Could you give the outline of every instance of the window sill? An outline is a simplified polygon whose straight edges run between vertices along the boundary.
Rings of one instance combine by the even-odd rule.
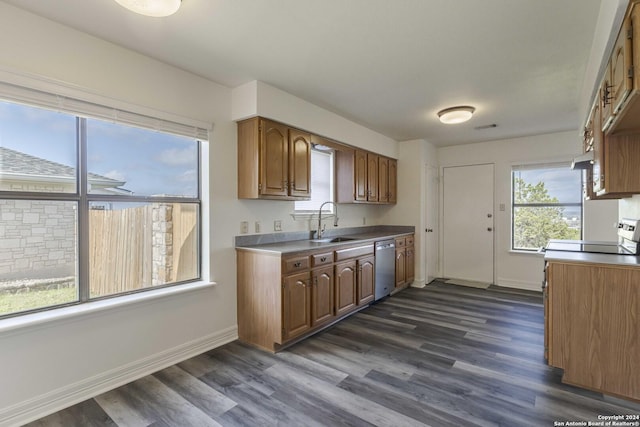
[[[541,257],[545,256],[543,255],[545,254],[538,251],[515,250],[514,250],[512,249],[508,251],[510,254],[527,255],[531,255]]]
[[[290,214],[293,219],[297,221],[298,220],[309,220],[318,219],[318,215],[317,211],[295,211]],[[323,219],[333,217],[335,213],[328,211],[322,211]]]
[[[178,285],[149,291],[80,304],[67,307],[55,308],[50,310],[8,318],[0,321],[0,334],[2,334],[23,328],[35,327],[84,315],[91,314],[113,309],[120,308],[133,304],[147,302],[166,297],[203,289],[215,286],[216,282],[199,281],[182,285]]]

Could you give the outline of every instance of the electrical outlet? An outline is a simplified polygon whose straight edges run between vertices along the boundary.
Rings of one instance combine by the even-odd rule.
[[[275,220],[274,223],[274,231],[282,231],[282,224],[281,220]]]
[[[248,221],[242,221],[240,224],[240,233],[243,234],[247,234],[248,232],[248,228],[249,226]]]
[[[499,206],[499,210],[501,211],[505,211],[506,207],[504,203],[501,203]]]
[[[255,233],[260,233],[261,231],[261,225],[259,221],[256,221],[255,224]]]

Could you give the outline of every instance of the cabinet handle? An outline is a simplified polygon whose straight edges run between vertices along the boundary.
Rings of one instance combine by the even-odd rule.
[[[299,268],[301,266],[301,262],[296,262],[295,264],[294,262],[294,267],[297,268]]]
[[[321,257],[320,260],[321,262],[325,262],[327,258],[328,257]]]
[[[289,184],[291,188],[295,188],[295,182],[293,181],[290,183]]]
[[[317,287],[318,283],[318,278],[316,277],[314,277],[313,285]]]
[[[604,88],[602,99],[603,103],[605,106],[610,104],[612,97],[611,91],[610,91],[613,87],[612,85],[608,85],[606,81]]]

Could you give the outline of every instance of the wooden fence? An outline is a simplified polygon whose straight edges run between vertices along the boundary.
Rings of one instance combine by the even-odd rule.
[[[151,204],[140,207],[117,210],[90,210],[90,293],[92,297],[124,292],[166,283],[197,277],[198,260],[197,217],[197,205],[175,204]],[[159,215],[153,211],[160,206],[171,213],[167,215]],[[154,266],[156,272],[161,268],[168,274],[160,276],[154,272]],[[158,230],[162,230],[162,236],[158,237]]]

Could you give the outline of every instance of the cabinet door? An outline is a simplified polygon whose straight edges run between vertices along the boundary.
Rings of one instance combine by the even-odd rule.
[[[356,290],[356,260],[349,260],[335,265],[335,285],[336,293],[335,297],[336,303],[336,315],[339,316],[353,310],[356,306],[357,299]]]
[[[333,265],[329,266],[312,271],[312,297],[311,301],[312,307],[312,326],[320,324],[333,319],[334,315],[334,282]]]
[[[291,196],[309,198],[311,193],[310,184],[310,177],[311,169],[310,165],[311,159],[311,139],[310,134],[305,133],[295,129],[289,129],[289,157],[288,194]]]
[[[593,133],[593,141],[594,161],[592,169],[592,188],[594,193],[604,189],[604,135],[600,126],[594,126]],[[596,102],[593,111],[594,123],[601,123],[602,111],[602,102]]]
[[[354,159],[354,185],[355,201],[367,201],[367,194],[368,190],[367,181],[367,152],[358,150],[356,149]]]
[[[359,305],[366,304],[374,300],[375,274],[375,258],[373,255],[357,259],[357,281],[358,303]]]
[[[396,248],[395,259],[395,289],[402,287],[406,282],[406,248]]]
[[[389,193],[388,202],[393,204],[397,203],[397,161],[394,159],[389,159],[388,166],[388,191]]]
[[[389,159],[385,157],[380,156],[378,162],[378,201],[387,203],[389,200]]]
[[[630,21],[625,19],[615,44],[611,58],[611,68],[610,72],[611,82],[611,104],[613,113],[617,112],[631,91],[633,83],[632,54],[630,32]]]
[[[610,61],[605,70],[605,74],[599,90],[600,96],[599,98],[601,107],[600,126],[603,131],[607,130],[613,119],[613,110],[611,102],[612,98],[611,71]]]
[[[305,272],[283,277],[283,283],[283,339],[287,340],[306,332],[311,328],[309,272]]]
[[[406,283],[410,285],[414,281],[415,277],[415,251],[413,246],[411,246],[406,248],[405,269]]]
[[[289,160],[288,155],[288,130],[287,126],[266,120],[261,120],[260,125],[260,180],[259,191],[260,195],[273,196],[287,196],[288,164]]]
[[[378,162],[379,156],[371,153],[367,153],[367,201],[378,202]]]

